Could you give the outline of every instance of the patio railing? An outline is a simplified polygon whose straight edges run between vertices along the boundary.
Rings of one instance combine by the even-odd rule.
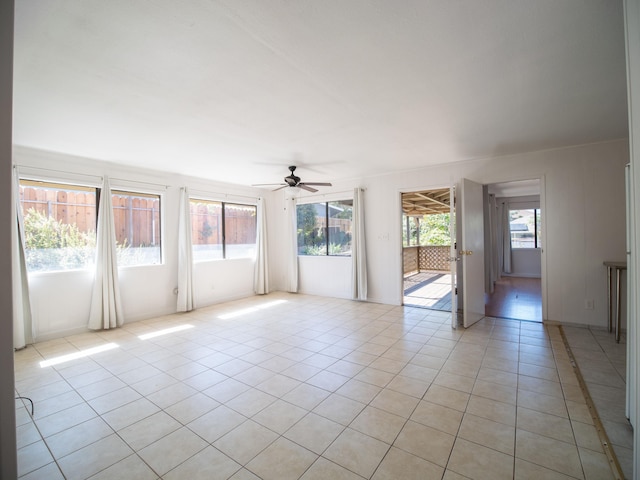
[[[448,259],[450,255],[450,246],[411,246],[403,248],[403,274],[414,272],[425,271],[450,271],[450,265]]]

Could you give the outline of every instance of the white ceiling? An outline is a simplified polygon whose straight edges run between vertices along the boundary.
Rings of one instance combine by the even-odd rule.
[[[297,174],[307,181],[328,181],[372,175],[455,161],[617,139],[627,137],[626,86],[622,0],[266,0],[23,0],[16,2],[14,110],[14,144],[243,184],[281,181],[291,163],[299,165]]]

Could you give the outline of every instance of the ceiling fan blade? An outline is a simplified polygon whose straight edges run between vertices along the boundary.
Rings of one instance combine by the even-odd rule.
[[[285,186],[288,184],[280,183],[267,183],[263,184],[253,184],[251,185],[255,187],[266,186],[279,186],[283,185]]]
[[[331,183],[321,182],[304,182],[304,185],[323,186],[332,186],[332,184]],[[301,185],[300,183],[299,185]]]
[[[308,184],[299,183],[297,186],[299,186],[298,187],[310,192],[317,192],[318,190],[314,188],[309,187]]]
[[[288,187],[289,186],[285,184],[285,185],[279,187],[271,191],[278,191],[280,190]]]

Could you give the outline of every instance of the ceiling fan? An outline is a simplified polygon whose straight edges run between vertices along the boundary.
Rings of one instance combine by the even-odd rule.
[[[279,186],[272,191],[276,191],[288,187],[297,187],[305,190],[311,192],[315,192],[319,191],[311,186],[332,186],[332,183],[314,182],[301,182],[301,178],[295,175],[296,166],[289,166],[290,174],[289,176],[284,177],[284,183],[272,184],[255,184],[252,186]]]

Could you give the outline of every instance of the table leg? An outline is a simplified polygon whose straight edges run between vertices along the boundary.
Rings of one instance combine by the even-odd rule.
[[[612,277],[611,273],[612,267],[607,266],[607,287],[608,309],[608,329],[611,334],[613,329],[612,308]]]
[[[616,341],[618,344],[620,340],[621,320],[621,294],[620,290],[621,284],[621,269],[616,268],[616,326],[615,333]]]

